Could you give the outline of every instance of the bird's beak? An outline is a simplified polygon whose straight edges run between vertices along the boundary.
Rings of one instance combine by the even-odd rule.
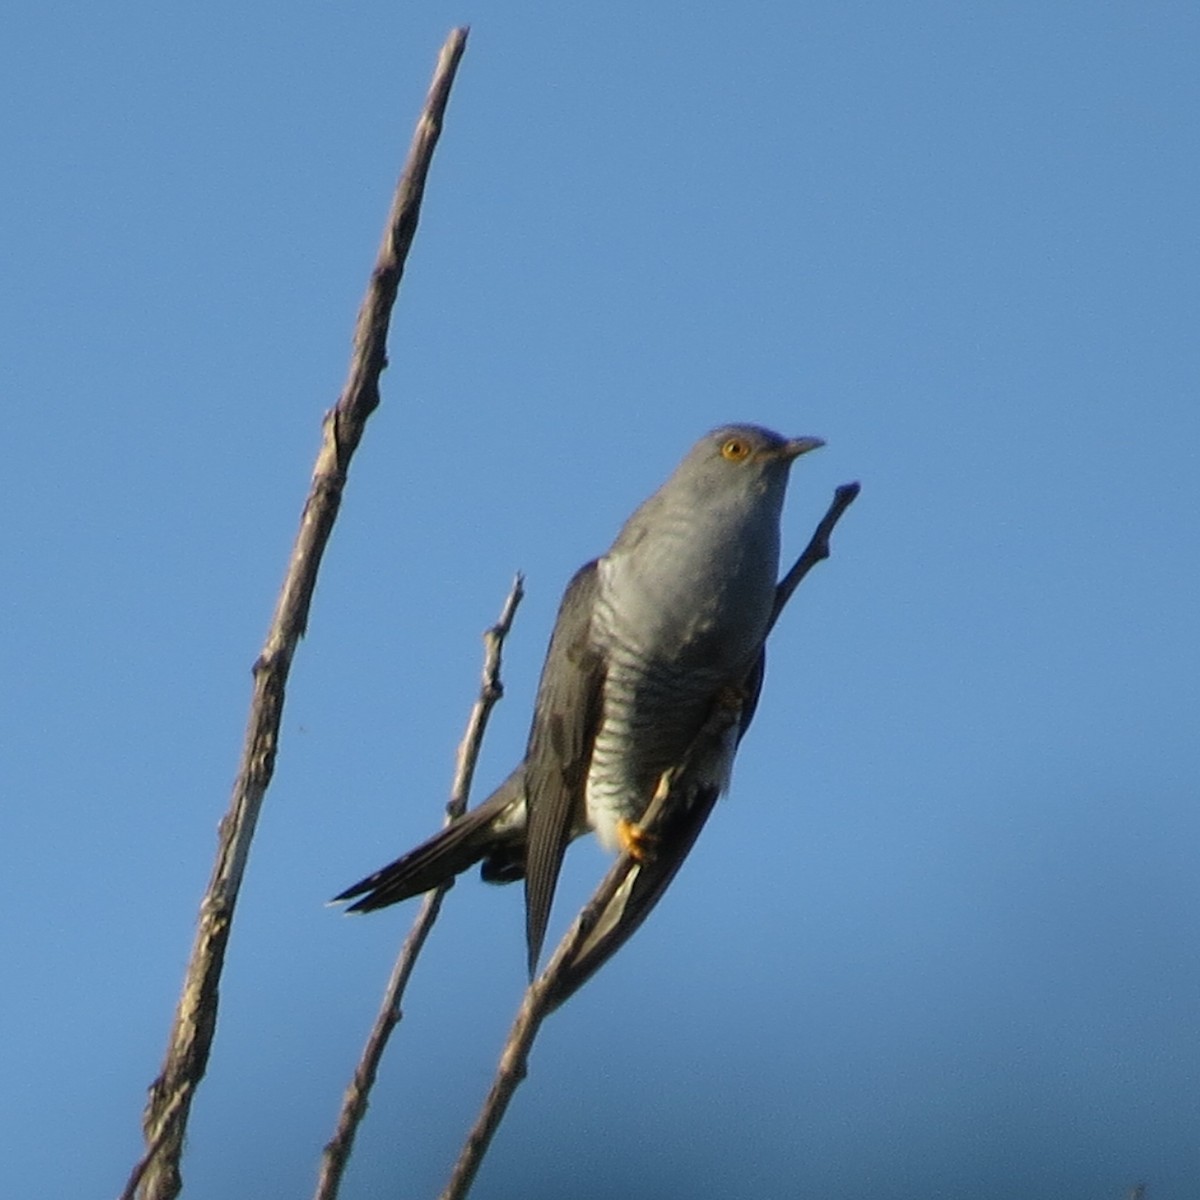
[[[776,452],[778,456],[786,461],[791,461],[808,452],[819,448],[825,445],[824,439],[816,437],[802,437],[789,440]]]

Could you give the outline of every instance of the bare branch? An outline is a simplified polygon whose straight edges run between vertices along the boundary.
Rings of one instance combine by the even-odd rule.
[[[179,1089],[172,1098],[172,1106],[164,1113],[155,1139],[149,1143],[143,1155],[135,1165],[118,1200],[134,1200],[141,1181],[169,1133],[170,1134],[177,1110],[183,1104],[186,1093],[183,1089]]]
[[[512,625],[517,608],[524,597],[524,578],[519,572],[515,577],[497,623],[484,633],[485,655],[480,694],[473,707],[464,736],[457,751],[455,775],[446,809],[447,819],[460,817],[466,809],[474,773],[490,713],[504,693],[500,673],[503,645]]]
[[[518,1085],[526,1077],[529,1054],[542,1022],[604,964],[641,924],[682,863],[716,800],[715,790],[706,784],[711,756],[722,754],[722,747],[741,718],[740,702],[718,703],[678,768],[663,780],[639,824],[659,850],[646,868],[626,853],[620,855],[564,936],[541,975],[529,985],[502,1052],[493,1083],[439,1200],[462,1200],[467,1195]],[[841,486],[802,554],[778,586],[771,627],[811,567],[829,556],[829,538],[840,517],[859,494],[858,483]],[[628,901],[643,869],[650,876],[646,895],[628,917]]]
[[[319,566],[337,514],[349,464],[370,415],[379,404],[379,377],[386,365],[386,341],[392,309],[416,228],[427,175],[467,32],[457,28],[444,44],[394,197],[384,237],[357,322],[349,376],[341,396],[325,418],[322,443],[284,582],[262,651],[253,668],[254,686],[243,752],[229,808],[221,822],[214,870],[200,908],[199,922],[161,1073],[152,1085],[142,1123],[149,1155],[138,1186],[144,1200],[173,1200],[182,1187],[179,1165],[193,1095],[206,1069],[216,1025],[219,983],[238,894],[262,802],[273,773],[287,679],[297,643],[304,633]]]
[[[443,898],[454,882],[453,878],[426,895],[394,966],[374,1024],[345,1095],[333,1137],[325,1147],[314,1200],[335,1200],[358,1128],[366,1112],[372,1088],[384,1050],[396,1024],[402,1019],[401,1002],[408,982],[422,948],[438,916]],[[484,633],[485,658],[479,695],[474,705],[457,756],[457,765],[446,814],[447,824],[465,812],[472,779],[490,712],[503,693],[500,672],[503,645],[524,592],[522,576],[517,574],[497,623]]]
[[[784,608],[799,585],[811,569],[819,562],[828,558],[830,554],[829,539],[834,528],[846,510],[856,499],[861,489],[860,483],[853,482],[838,486],[828,510],[817,526],[808,544],[791,568],[777,586],[774,607],[768,631],[773,628]]]

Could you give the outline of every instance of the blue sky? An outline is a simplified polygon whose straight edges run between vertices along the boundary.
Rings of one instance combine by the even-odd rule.
[[[225,974],[219,1035],[190,1129],[186,1194],[199,1198],[303,1196],[413,905],[351,921],[323,901],[436,827],[490,624],[517,568],[528,581],[478,782],[486,790],[517,757],[560,589],[709,426],[744,419],[829,442],[793,472],[784,547],[798,552],[837,483],[860,478],[865,490],[773,637],[765,697],[726,800],[663,905],[618,959],[547,1025],[475,1196],[764,1196],[1116,1198],[1144,1179],[1149,1200],[1195,1195],[1200,1100],[1198,792],[1200,497],[1197,10],[1190,4],[753,3],[734,6],[266,4],[198,8],[47,3],[10,14],[0,51],[3,379],[9,399],[0,861],[12,904],[0,931],[0,1115],[9,1187],[27,1199],[115,1194],[139,1151],[138,1114],[161,1055],[239,751],[250,682],[398,169],[440,42],[454,23],[474,25],[395,320],[383,403],[360,450],[292,678],[278,767],[252,855]],[[349,1199],[435,1194],[482,1097],[523,981],[521,896],[468,879],[455,891],[415,980],[342,1193]],[[601,851],[581,842],[572,850],[552,934],[604,869]]]

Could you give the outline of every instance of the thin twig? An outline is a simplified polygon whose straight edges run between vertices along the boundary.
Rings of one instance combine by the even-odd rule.
[[[456,770],[446,811],[448,820],[456,819],[465,812],[476,765],[490,713],[503,694],[500,672],[504,642],[510,632],[516,611],[524,596],[524,577],[519,572],[514,579],[497,623],[484,633],[485,656],[480,693],[472,709],[464,735],[456,754]]]
[[[600,933],[597,944],[589,945],[589,936],[608,916],[609,908],[632,882],[640,864],[626,852],[619,856],[562,939],[541,975],[529,985],[504,1047],[491,1088],[466,1139],[450,1179],[438,1200],[462,1200],[468,1193],[516,1089],[527,1073],[528,1056],[543,1021],[618,949],[643,920],[649,908],[643,908],[629,928],[617,916],[614,928]],[[660,787],[639,823],[652,843],[668,812],[693,803],[704,784],[695,778],[721,744],[740,717],[738,705],[718,704],[666,787]],[[771,628],[802,580],[815,564],[829,556],[829,538],[839,519],[860,492],[858,483],[837,487],[834,499],[802,553],[777,587]],[[683,844],[684,855],[693,843],[690,835]],[[580,954],[586,954],[586,965],[580,970]]]
[[[846,510],[858,496],[862,486],[857,482],[837,486],[829,508],[817,526],[807,546],[777,586],[775,602],[768,629],[769,633],[796,589],[811,569],[819,562],[828,558],[830,554],[829,539],[834,528]]]
[[[139,1184],[142,1200],[173,1200],[181,1188],[180,1161],[192,1099],[207,1066],[216,1025],[219,982],[240,886],[262,802],[273,772],[287,679],[297,643],[304,633],[319,566],[336,518],[350,462],[369,417],[379,403],[379,376],[387,364],[386,342],[391,312],[416,228],[427,175],[457,67],[465,46],[467,29],[455,29],[444,44],[405,165],[395,192],[386,230],[356,326],[352,358],[345,389],[324,420],[323,437],[294,547],[263,649],[253,668],[254,686],[242,756],[229,808],[220,823],[218,847],[212,875],[200,908],[199,922],[161,1073],[150,1088],[142,1125],[150,1155]]]
[[[335,1200],[359,1125],[365,1115],[378,1067],[393,1029],[402,1018],[401,1003],[408,982],[422,948],[438,916],[443,898],[454,882],[453,878],[426,895],[392,970],[379,1011],[351,1081],[346,1090],[333,1137],[324,1149],[314,1200]],[[522,576],[516,576],[497,623],[484,633],[485,655],[480,691],[474,705],[456,759],[456,771],[446,812],[446,824],[465,812],[473,775],[491,710],[503,694],[500,672],[503,645],[524,592]]]

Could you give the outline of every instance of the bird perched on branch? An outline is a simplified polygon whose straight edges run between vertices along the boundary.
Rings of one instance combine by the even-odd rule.
[[[491,796],[418,847],[341,893],[335,900],[356,900],[350,911],[372,911],[432,889],[481,860],[483,879],[496,883],[525,878],[529,973],[537,967],[566,845],[591,829],[608,849],[627,849],[637,860],[652,862],[662,847],[643,833],[638,823],[659,786],[678,768],[716,705],[729,704],[738,715],[730,734],[702,763],[707,807],[727,785],[739,740],[752,719],[762,681],[765,642],[775,606],[783,502],[792,461],[824,443],[813,436],[789,439],[758,426],[735,423],[701,437],[663,486],[632,514],[607,552],[575,573],[562,600],[539,683],[525,758]],[[660,870],[654,901],[678,864]],[[700,825],[686,822],[685,855]]]

